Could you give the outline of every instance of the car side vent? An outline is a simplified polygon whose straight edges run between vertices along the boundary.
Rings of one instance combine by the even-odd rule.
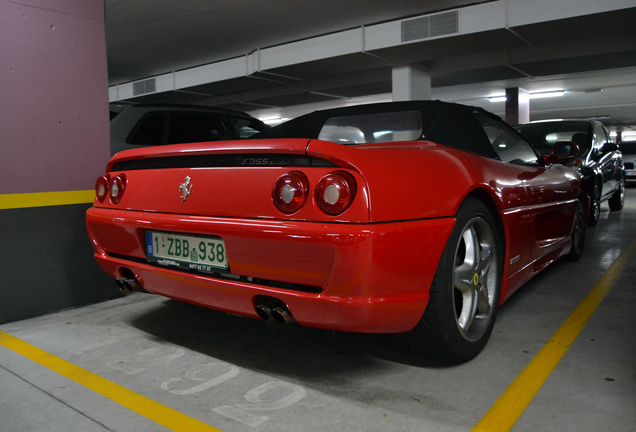
[[[444,12],[406,20],[401,22],[401,42],[407,42],[457,34],[459,31],[459,10]]]
[[[134,82],[133,85],[133,96],[137,96],[150,93],[154,93],[156,91],[156,87],[155,78],[150,78],[152,79],[147,79],[142,81]]]

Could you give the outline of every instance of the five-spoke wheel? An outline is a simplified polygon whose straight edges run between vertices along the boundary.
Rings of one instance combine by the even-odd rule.
[[[599,181],[594,181],[594,185],[590,188],[590,199],[588,220],[587,222],[588,226],[593,226],[597,225],[600,219],[601,207],[601,185]]]
[[[500,294],[502,269],[503,249],[497,225],[490,210],[483,202],[475,198],[468,198],[460,207],[456,216],[456,224],[450,236],[438,266],[430,291],[429,302],[421,320],[407,336],[407,341],[411,348],[421,352],[455,361],[466,361],[477,355],[485,345],[493,328],[498,307]]]
[[[625,182],[623,178],[619,182],[619,186],[615,193],[612,195],[608,201],[609,207],[611,211],[620,211],[624,207],[625,195]]]
[[[474,342],[480,339],[486,331],[496,307],[493,303],[496,296],[496,291],[498,284],[497,246],[494,234],[488,222],[481,216],[476,216],[468,222],[463,231],[455,255],[455,266],[453,274],[453,291],[455,315],[460,333],[468,341]]]

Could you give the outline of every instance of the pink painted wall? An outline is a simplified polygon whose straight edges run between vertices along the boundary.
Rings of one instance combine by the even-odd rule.
[[[97,176],[101,174],[109,157],[109,123],[104,8],[103,0],[0,0],[0,194],[80,190],[92,189]]]

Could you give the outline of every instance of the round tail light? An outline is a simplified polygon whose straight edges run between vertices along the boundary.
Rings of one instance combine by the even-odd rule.
[[[316,187],[315,193],[316,197],[316,202],[320,209],[327,214],[333,216],[339,215],[348,209],[356,195],[357,187],[354,177],[350,174],[346,172],[339,171],[328,174],[321,179]]]
[[[119,203],[125,191],[126,183],[126,179],[124,174],[120,174],[111,178],[109,183],[110,197],[111,201],[115,204]]]
[[[97,198],[100,202],[104,202],[105,199],[109,192],[109,176],[100,176],[96,181],[95,186],[95,190]]]
[[[297,212],[305,203],[308,195],[309,185],[307,177],[301,172],[294,171],[281,176],[276,182],[272,193],[273,201],[277,208],[281,211],[287,214],[291,214]]]

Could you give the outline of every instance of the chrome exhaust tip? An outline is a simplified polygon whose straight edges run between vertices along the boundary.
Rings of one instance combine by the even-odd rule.
[[[254,299],[254,305],[255,311],[258,316],[269,324],[289,324],[296,321],[291,314],[288,306],[280,299],[273,297],[261,295],[257,295]]]
[[[255,310],[258,316],[262,319],[268,322],[272,321],[275,318],[273,318],[271,309],[268,306],[261,304],[255,306]]]
[[[142,291],[143,289],[136,279],[131,278],[127,278],[121,277],[123,278],[117,278],[116,281],[120,291],[124,295],[130,294],[135,291]]]
[[[295,322],[295,320],[287,308],[279,307],[271,311],[272,316],[275,321],[281,324],[289,324]]]

